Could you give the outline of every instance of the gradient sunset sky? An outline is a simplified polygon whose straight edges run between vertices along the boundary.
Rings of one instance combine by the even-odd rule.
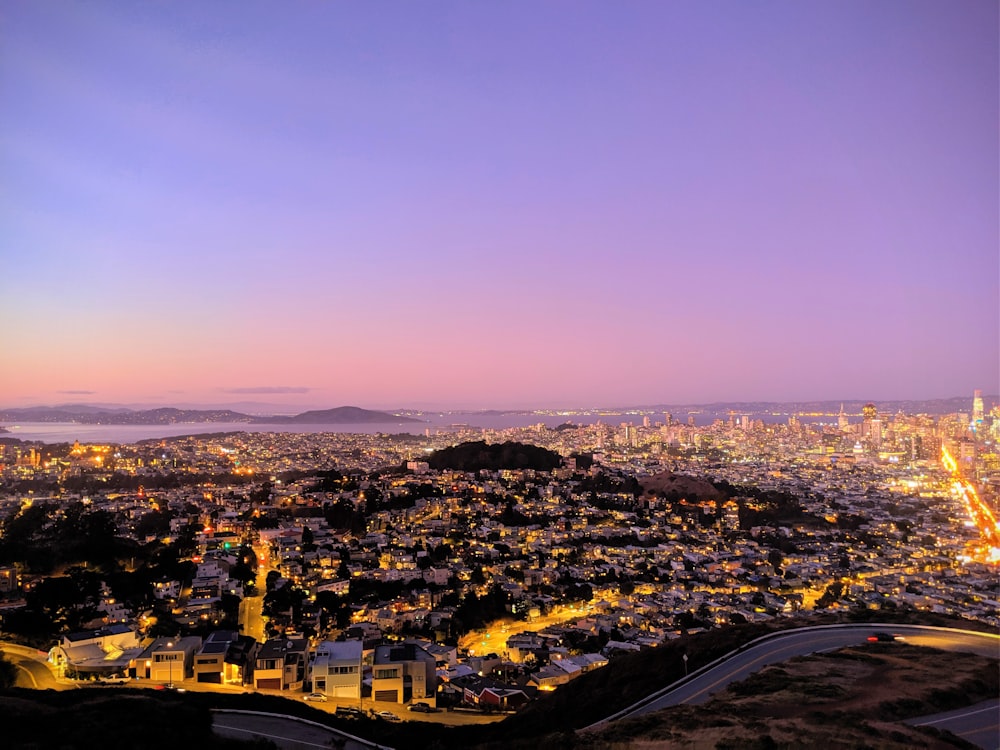
[[[994,0],[717,2],[43,2],[7,0],[0,16],[0,407],[66,403],[206,404],[256,400],[297,407],[576,407],[742,400],[934,398],[997,392],[1000,381],[998,5]]]

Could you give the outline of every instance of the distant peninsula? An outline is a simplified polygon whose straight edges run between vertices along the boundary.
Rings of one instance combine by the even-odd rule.
[[[102,409],[88,406],[68,406],[64,407],[33,407],[0,411],[0,422],[65,423],[112,425],[153,425],[187,423],[304,424],[392,424],[421,422],[417,419],[350,406],[304,412],[293,416],[256,416],[225,409],[200,410],[196,409],[159,408],[146,410],[135,410],[123,408]]]
[[[344,406],[330,409],[308,411],[291,417],[279,417],[275,416],[253,418],[252,422],[260,424],[366,424],[389,423],[413,423],[423,421],[417,419],[384,412],[368,410],[351,406]]]

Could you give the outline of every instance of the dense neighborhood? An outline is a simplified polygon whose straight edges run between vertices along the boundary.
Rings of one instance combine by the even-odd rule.
[[[880,415],[873,405],[859,419],[771,423],[737,414],[700,428],[667,415],[614,425],[566,425],[491,431],[460,426],[423,435],[235,432],[146,441],[130,445],[46,444],[4,439],[0,446],[3,534],[0,540],[0,619],[4,637],[44,650],[58,679],[79,682],[260,691],[324,703],[332,709],[435,712],[448,707],[510,712],[625,653],[651,648],[688,633],[821,611],[922,609],[1000,625],[990,541],[971,517],[956,476],[978,489],[984,504],[995,506],[1000,466],[995,445],[1000,421],[994,412],[970,432],[968,416]]]

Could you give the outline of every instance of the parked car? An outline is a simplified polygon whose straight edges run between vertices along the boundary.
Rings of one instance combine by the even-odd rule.
[[[384,720],[392,722],[398,722],[402,720],[399,717],[392,713],[384,710],[377,713],[377,717]]]
[[[322,693],[314,692],[304,696],[304,700],[309,701],[322,702],[326,702],[328,699],[326,695]]]
[[[97,683],[104,685],[123,685],[128,684],[129,678],[121,676],[102,676],[97,678]]]
[[[342,717],[353,718],[358,718],[364,715],[360,709],[352,707],[342,706],[338,706],[335,711],[335,714]]]
[[[435,709],[425,702],[417,702],[408,706],[407,710],[413,712],[432,713]]]

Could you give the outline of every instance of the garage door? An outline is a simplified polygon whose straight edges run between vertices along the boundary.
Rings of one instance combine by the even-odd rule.
[[[268,679],[264,679],[258,680],[256,685],[257,689],[266,689],[281,690],[281,678]]]
[[[399,702],[397,690],[383,690],[374,692],[374,701],[394,702],[397,703]]]

